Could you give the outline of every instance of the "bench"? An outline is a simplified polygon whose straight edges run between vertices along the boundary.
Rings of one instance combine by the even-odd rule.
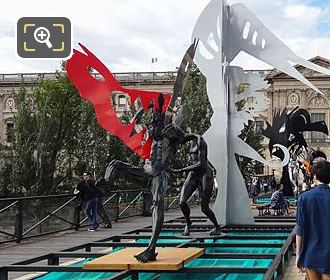
[[[259,211],[258,216],[263,216],[270,215],[279,216],[283,216],[285,213],[285,209],[282,207],[272,207],[270,203],[266,204],[263,204],[256,207],[256,208]],[[273,210],[273,214],[271,214],[271,209]]]
[[[263,204],[256,207],[257,210],[258,208],[259,213],[258,215],[260,216],[271,215],[271,211],[270,210],[271,204],[269,203],[265,204]]]
[[[274,213],[273,215],[279,216],[283,216],[285,212],[285,209],[282,207],[272,207],[273,211],[274,209]]]

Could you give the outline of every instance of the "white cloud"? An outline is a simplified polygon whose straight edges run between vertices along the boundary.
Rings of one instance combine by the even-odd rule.
[[[172,70],[179,64],[182,56],[189,45],[192,30],[199,14],[208,1],[204,0],[145,0],[141,1],[131,0],[113,0],[107,1],[99,0],[89,1],[85,0],[77,1],[12,0],[1,3],[0,28],[0,73],[29,72],[51,72],[59,68],[60,61],[26,61],[18,59],[15,53],[15,36],[14,32],[17,19],[23,16],[67,16],[73,24],[74,46],[78,48],[77,42],[81,42],[94,53],[114,72],[133,71],[151,71],[151,57],[158,57],[158,62],[153,65],[153,69],[161,71]],[[232,0],[231,3],[243,2],[279,37],[299,55],[305,58],[310,58],[319,55],[330,58],[330,32],[320,24],[329,24],[330,7],[323,7],[311,6],[308,1],[279,0],[275,1],[254,0]],[[243,67],[251,69],[267,67],[263,64],[244,55],[239,57],[237,61],[241,62]]]

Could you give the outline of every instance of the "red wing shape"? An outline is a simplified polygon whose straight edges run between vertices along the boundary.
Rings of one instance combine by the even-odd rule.
[[[152,99],[155,105],[154,110],[158,108],[158,97],[161,92],[151,92],[147,91],[130,89],[122,87],[105,65],[92,53],[85,47],[80,44],[85,54],[74,49],[74,55],[66,62],[66,68],[68,77],[73,84],[78,90],[82,98],[90,101],[93,105],[99,125],[105,130],[121,139],[131,150],[138,154],[142,158],[147,160],[150,156],[152,138],[150,138],[143,144],[143,140],[146,133],[145,129],[136,134],[132,135],[132,131],[135,126],[135,122],[126,125],[121,123],[116,114],[111,102],[111,97],[113,92],[123,92],[129,96],[132,105],[138,97],[141,100],[143,109],[146,110]],[[88,70],[92,68],[102,75],[103,80],[96,79]],[[171,98],[170,94],[163,94],[165,100],[163,110],[166,111]]]

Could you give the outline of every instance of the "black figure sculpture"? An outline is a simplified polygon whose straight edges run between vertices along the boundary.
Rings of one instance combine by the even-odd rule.
[[[303,148],[307,149],[308,145],[304,137],[303,132],[310,131],[315,131],[324,133],[328,135],[328,129],[326,124],[324,121],[312,122],[308,110],[296,108],[289,113],[286,108],[282,112],[276,111],[273,117],[273,122],[272,127],[267,121],[267,126],[263,133],[264,136],[270,139],[269,144],[269,150],[272,155],[276,156],[282,160],[284,159],[284,155],[281,149],[278,148],[274,149],[274,144],[280,144],[288,148],[291,158],[296,159],[297,157],[297,153]],[[293,195],[292,185],[289,174],[289,166],[287,165],[283,167],[281,182],[285,187],[283,195],[289,196]]]
[[[197,46],[198,41],[195,41],[187,50],[178,70],[176,81],[175,80],[173,93],[169,107],[166,113],[162,113],[162,108],[161,108],[153,113],[153,119],[151,125],[148,125],[153,141],[150,160],[152,168],[151,190],[153,197],[153,216],[152,236],[148,246],[143,252],[135,256],[136,259],[141,262],[146,262],[155,260],[157,255],[156,248],[157,240],[163,224],[164,218],[164,197],[167,191],[170,167],[171,161],[176,152],[176,145],[184,139],[184,134],[179,128],[172,124],[172,119],[175,105],[178,97],[182,92],[185,80],[190,69]],[[162,105],[161,94],[159,97],[158,103]]]
[[[150,161],[152,168],[151,191],[153,198],[153,211],[152,215],[153,219],[152,234],[148,247],[141,253],[135,256],[136,259],[141,262],[146,262],[156,260],[157,253],[156,252],[156,245],[164,220],[164,200],[168,187],[169,174],[171,162],[175,156],[177,143],[183,140],[184,134],[179,128],[171,124],[171,115],[164,116],[166,114],[162,113],[162,108],[158,109],[153,115],[153,120],[151,126],[151,134],[153,141]],[[163,105],[162,96],[160,95],[158,102]],[[166,128],[164,126],[168,124]]]
[[[210,201],[214,187],[214,180],[216,173],[216,171],[212,164],[208,161],[207,154],[207,145],[203,137],[197,134],[186,134],[182,143],[190,142],[190,147],[189,152],[192,161],[192,165],[179,169],[173,169],[172,172],[189,172],[181,191],[180,204],[181,209],[186,220],[186,224],[183,235],[190,235],[190,230],[192,223],[190,216],[190,209],[188,205],[188,200],[198,188],[201,196],[201,210],[210,220],[216,228],[210,232],[210,235],[221,235],[221,230],[214,213],[209,206]]]
[[[133,118],[136,122],[136,129],[143,127],[147,129],[147,133],[153,140],[150,159],[151,168],[141,168],[119,161],[113,161],[109,165],[106,172],[104,180],[112,184],[117,177],[124,176],[134,181],[147,184],[150,186],[153,198],[153,211],[152,216],[153,220],[152,233],[151,239],[147,249],[134,257],[140,262],[146,262],[156,260],[156,245],[164,220],[164,197],[167,191],[168,185],[169,174],[171,162],[176,152],[177,144],[184,139],[184,133],[179,127],[172,123],[172,119],[177,98],[182,92],[184,81],[190,69],[197,46],[197,40],[187,50],[178,70],[171,101],[166,112],[163,111],[164,99],[161,93],[158,98],[158,107],[155,109],[152,103],[149,108],[153,108],[152,119],[151,123],[143,124],[142,121],[143,112],[141,109]]]

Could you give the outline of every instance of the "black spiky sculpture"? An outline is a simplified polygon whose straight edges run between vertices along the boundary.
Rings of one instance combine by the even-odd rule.
[[[289,151],[291,157],[294,151],[299,151],[303,147],[307,148],[307,143],[303,135],[303,132],[308,131],[322,132],[328,135],[328,127],[324,121],[312,122],[311,121],[310,113],[306,110],[297,107],[289,113],[286,107],[282,112],[279,110],[275,110],[273,117],[273,123],[271,126],[267,121],[267,127],[262,133],[265,137],[269,138],[269,150],[272,156],[276,156],[282,160],[285,158],[282,150],[278,148],[274,148],[275,143],[285,146]],[[293,191],[288,172],[288,166],[284,166],[281,181],[285,188],[283,194],[288,196],[293,195]]]

